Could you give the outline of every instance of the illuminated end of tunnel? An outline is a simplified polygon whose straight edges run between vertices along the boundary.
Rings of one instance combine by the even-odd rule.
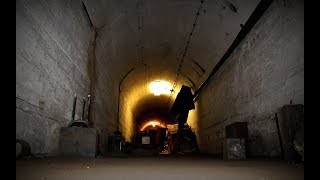
[[[164,94],[169,95],[171,92],[172,86],[169,82],[161,80],[158,80],[151,82],[150,87],[149,87],[152,94],[153,92],[154,96],[161,96],[159,95]]]
[[[152,127],[156,127],[167,128],[165,127],[167,126],[159,121],[154,120],[150,121],[146,123],[141,127],[140,131],[144,131],[147,127],[152,126]]]

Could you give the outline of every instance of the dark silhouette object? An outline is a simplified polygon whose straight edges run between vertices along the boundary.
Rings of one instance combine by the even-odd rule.
[[[27,141],[20,139],[16,139],[16,159],[19,159],[24,157],[31,156],[31,149],[29,143]]]
[[[195,109],[195,106],[193,100],[193,95],[191,91],[191,88],[187,86],[183,85],[175,100],[171,109],[170,113],[174,115],[182,114],[192,109]]]
[[[180,144],[181,144],[183,137],[181,136],[183,136],[182,132],[184,125],[187,121],[189,110],[194,109],[195,109],[195,106],[193,100],[193,95],[190,87],[183,85],[175,100],[171,109],[170,113],[176,116],[177,116],[176,122],[178,123],[178,130],[177,137],[176,141],[178,146],[177,147],[177,151],[180,152],[181,150]]]

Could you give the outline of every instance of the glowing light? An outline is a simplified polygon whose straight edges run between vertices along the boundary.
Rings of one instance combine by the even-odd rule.
[[[144,131],[148,126],[156,127],[156,126],[164,128],[165,128],[167,127],[163,124],[162,124],[158,121],[150,121],[146,123],[140,130],[140,131]]]
[[[159,80],[152,82],[150,85],[150,91],[156,96],[160,96],[162,94],[170,94],[171,92],[171,84],[168,82],[166,81]]]
[[[155,122],[150,122],[150,124],[154,127],[158,124]]]

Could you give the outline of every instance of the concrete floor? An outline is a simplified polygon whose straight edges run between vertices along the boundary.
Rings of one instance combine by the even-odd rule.
[[[218,180],[222,179],[253,180],[283,180],[287,179],[294,180],[299,180],[304,179],[304,169],[303,165],[296,165],[288,164],[284,161],[272,160],[258,160],[258,159],[242,161],[224,161],[220,159],[216,159],[205,157],[199,157],[195,158],[187,157],[166,157],[159,160],[158,157],[133,157],[125,158],[106,157],[102,158],[57,158],[16,160],[16,179],[26,180],[30,179],[35,180],[45,179],[50,180],[57,179],[61,180],[68,179],[85,180],[83,179],[93,180],[110,179],[114,180],[133,179],[150,179],[155,180],[159,179],[192,180],[214,179]]]

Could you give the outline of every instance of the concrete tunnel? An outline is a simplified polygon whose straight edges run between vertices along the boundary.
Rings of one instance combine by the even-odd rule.
[[[98,148],[100,153],[107,150],[108,138],[118,128],[127,142],[131,142],[133,136],[149,121],[155,120],[165,125],[174,123],[175,117],[169,112],[182,85],[191,87],[193,93],[207,80],[195,100],[195,109],[190,111],[187,123],[195,134],[200,153],[210,155],[224,154],[224,142],[226,138],[225,127],[235,122],[247,122],[249,144],[246,150],[251,157],[280,158],[282,151],[280,146],[275,113],[280,114],[285,105],[304,105],[304,1],[294,0],[249,0],[245,1],[229,0],[120,0],[76,0],[66,1],[16,0],[16,139],[23,139],[30,145],[31,153],[55,157],[59,155],[60,129],[71,124],[74,95],[78,97],[75,119],[82,118],[82,97],[91,96],[91,112],[89,118],[91,127],[97,129],[99,139]],[[151,83],[165,81],[169,85],[157,87],[156,90],[165,89],[160,95],[152,92]],[[215,74],[211,71],[216,68]]]

